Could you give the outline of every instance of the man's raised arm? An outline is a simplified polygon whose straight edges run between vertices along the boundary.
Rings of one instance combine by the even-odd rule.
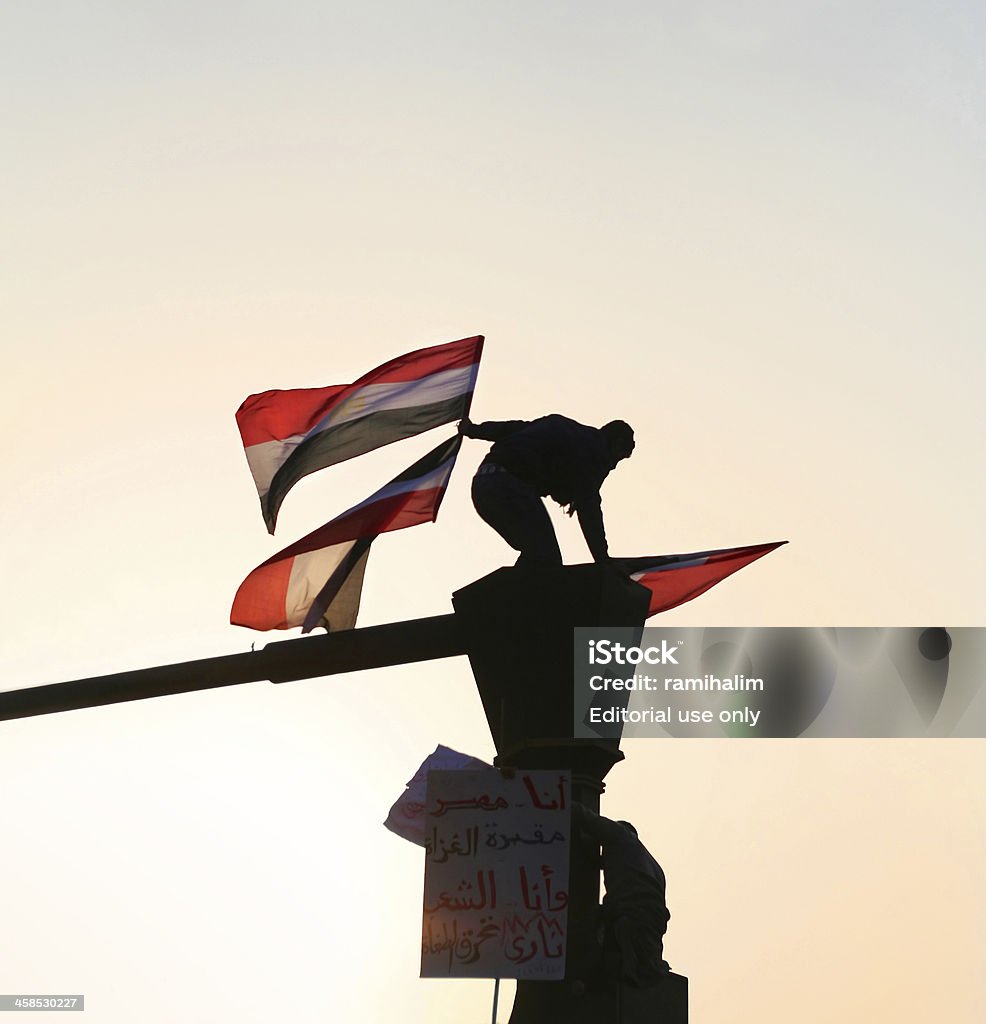
[[[509,436],[518,430],[528,425],[528,421],[489,421],[479,424],[474,423],[466,417],[459,422],[458,430],[461,435],[470,438],[496,442]]]

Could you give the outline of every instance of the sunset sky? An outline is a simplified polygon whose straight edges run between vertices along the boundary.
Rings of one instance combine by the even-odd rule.
[[[785,540],[790,543],[653,625],[984,626],[983,279],[986,268],[984,8],[971,2],[521,3],[145,2],[9,3],[0,14],[0,115],[3,127],[2,363],[5,500],[0,505],[1,689],[245,651],[280,638],[227,625],[235,587],[258,562],[365,497],[454,430],[451,425],[304,479],[289,495],[269,538],[233,419],[250,392],[345,383],[400,352],[482,333],[487,338],[473,418],[529,418],[557,410],[591,425],[622,417],[637,428],[637,449],[602,489],[611,551],[628,556]],[[492,982],[418,980],[423,854],[379,824],[419,763],[439,742],[489,760],[494,753],[467,662],[459,659],[275,686],[265,683],[1,724],[0,993],[84,993],[91,1023],[489,1020]],[[721,740],[634,740],[608,779],[603,813],[633,821],[669,876],[668,961],[690,979],[692,1020],[714,1024],[979,1023],[985,1011],[983,740]],[[487,445],[466,441],[437,524],[383,536],[370,553],[360,625],[449,612],[451,592],[514,558],[469,505],[469,480]],[[567,562],[588,559],[577,525],[553,513]]]

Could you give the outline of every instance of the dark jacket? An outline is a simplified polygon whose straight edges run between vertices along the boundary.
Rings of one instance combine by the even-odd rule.
[[[553,414],[531,421],[493,421],[471,425],[470,436],[494,442],[486,461],[499,465],[534,488],[540,496],[546,496],[576,512],[590,551],[597,562],[606,559],[608,553],[601,511],[600,488],[607,475],[615,467],[615,461],[602,434],[597,428],[586,426],[564,416]]]

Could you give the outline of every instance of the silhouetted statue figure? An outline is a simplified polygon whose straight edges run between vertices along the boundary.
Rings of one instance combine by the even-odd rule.
[[[666,881],[664,871],[640,840],[634,827],[629,822],[608,820],[575,801],[573,808],[573,822],[600,847],[605,891],[601,909],[604,934],[603,947],[621,953],[620,971],[622,980],[640,988],[655,984],[670,968],[663,958],[663,939],[670,916],[666,903]]]
[[[600,487],[611,470],[634,450],[633,429],[623,421],[615,420],[600,428],[586,426],[555,413],[535,420],[475,423],[463,418],[458,427],[463,436],[495,442],[473,479],[472,496],[477,513],[512,547],[521,553],[517,565],[562,565],[562,559],[553,526],[541,498],[547,495],[576,515],[593,559],[599,563],[609,558],[600,500]]]

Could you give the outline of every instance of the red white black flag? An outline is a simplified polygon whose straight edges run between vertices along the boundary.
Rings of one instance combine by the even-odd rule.
[[[435,520],[449,480],[462,439],[458,435],[443,443],[370,497],[256,567],[241,584],[233,601],[230,623],[259,630],[284,629],[302,625],[306,633],[319,624],[334,630],[353,628],[358,611],[363,577],[370,544],[379,534]]]
[[[655,556],[631,559],[614,559],[614,563],[618,565],[635,580],[648,588],[652,594],[647,616],[670,609],[698,597],[730,575],[787,542],[782,541],[764,544],[683,554]]]
[[[483,346],[482,335],[411,352],[384,363],[350,384],[319,388],[269,391],[248,397],[235,414],[249,465],[256,483],[268,532],[273,534],[279,509],[290,488],[306,475],[468,415]]]

